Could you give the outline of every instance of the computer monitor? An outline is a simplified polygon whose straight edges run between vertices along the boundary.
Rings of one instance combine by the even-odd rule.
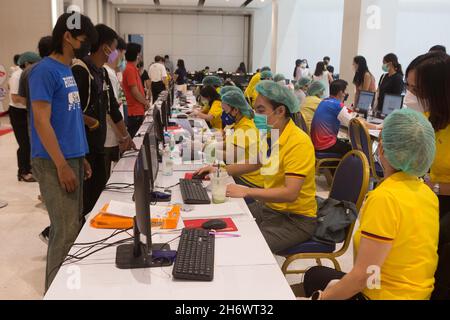
[[[373,105],[375,97],[375,93],[373,92],[365,91],[361,91],[357,102],[356,105],[358,112],[366,114]]]
[[[146,156],[147,167],[149,168],[150,188],[151,193],[154,189],[155,183],[157,178],[159,169],[158,152],[158,146],[155,135],[154,124],[152,124],[148,129],[144,137],[143,146],[145,148]]]
[[[162,119],[160,110],[155,105],[153,112],[153,118],[154,130],[156,138],[158,142],[164,142],[164,131]]]
[[[169,126],[171,126],[170,121],[171,113],[171,109],[167,100],[164,100],[161,106],[161,117],[163,126],[166,131],[167,131]]]
[[[384,100],[382,112],[382,117],[386,117],[396,110],[400,110],[403,106],[403,102],[404,98],[402,95],[396,95],[386,94],[384,98]]]
[[[141,148],[134,169],[134,184],[135,190],[134,194],[136,214],[133,225],[134,235],[134,243],[118,246],[116,253],[116,266],[120,269],[130,269],[151,268],[169,266],[173,263],[168,260],[155,259],[153,251],[170,250],[170,246],[166,244],[152,244],[151,227],[150,196],[149,171],[147,164],[146,157],[147,157],[145,148]]]

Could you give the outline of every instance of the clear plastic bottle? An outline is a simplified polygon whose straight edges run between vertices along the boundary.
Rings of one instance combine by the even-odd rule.
[[[370,106],[367,114],[367,121],[369,122],[373,121],[374,111],[373,113],[373,108],[371,107]]]
[[[174,165],[171,151],[169,146],[166,146],[163,153],[163,176],[172,176],[173,174],[174,169]]]
[[[176,143],[175,138],[173,134],[169,134],[170,136],[169,144],[170,150],[171,151],[173,152],[175,149]]]

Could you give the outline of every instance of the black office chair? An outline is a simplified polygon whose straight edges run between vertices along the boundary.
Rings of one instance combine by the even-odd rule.
[[[368,191],[370,174],[369,165],[366,156],[360,151],[351,151],[341,161],[336,171],[329,197],[336,200],[347,201],[355,204],[358,211],[361,209],[364,199]],[[317,265],[321,266],[321,259],[326,259],[332,261],[336,270],[341,271],[337,258],[345,254],[350,245],[355,224],[353,224],[346,229],[346,238],[340,250],[336,251],[336,244],[327,244],[310,240],[278,254],[287,258],[282,267],[283,274],[296,274],[305,273],[307,270],[287,270],[294,261],[302,259],[311,259],[316,260]]]
[[[301,112],[300,112],[293,114],[293,120],[295,124],[307,134],[310,136],[310,132],[309,131],[305,120]]]
[[[384,174],[383,170],[381,166],[375,159],[373,155],[373,141],[370,135],[368,130],[361,120],[357,118],[352,119],[349,125],[349,135],[351,143],[353,150],[358,150],[363,152],[366,156],[369,162],[372,177],[375,181],[377,183],[381,182],[384,178]]]

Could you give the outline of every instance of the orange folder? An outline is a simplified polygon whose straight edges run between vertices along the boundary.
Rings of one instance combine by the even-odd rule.
[[[133,227],[133,218],[108,213],[109,204],[106,204],[101,210],[90,222],[91,227],[98,229],[128,229]],[[178,224],[181,209],[179,205],[175,205],[167,214],[167,216],[163,218],[152,218],[151,221],[152,227],[159,227],[162,229],[176,229]]]

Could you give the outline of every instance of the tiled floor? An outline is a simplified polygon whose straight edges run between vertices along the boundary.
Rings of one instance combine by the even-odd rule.
[[[44,280],[46,249],[46,245],[38,239],[38,235],[49,223],[47,212],[38,199],[39,192],[37,183],[32,184],[18,183],[16,176],[16,152],[17,146],[13,133],[0,137],[0,200],[5,200],[9,203],[7,207],[0,209],[0,299],[42,299],[44,290]],[[342,258],[338,259],[344,271],[349,271],[353,263],[352,246]],[[319,197],[327,197],[325,178],[319,177],[318,182]],[[288,276],[289,284],[297,284],[303,279],[299,276]],[[313,265],[313,261],[294,264],[294,267],[304,268]],[[0,121],[0,127],[9,125],[8,117],[2,117]],[[281,266],[284,259],[276,257]]]

